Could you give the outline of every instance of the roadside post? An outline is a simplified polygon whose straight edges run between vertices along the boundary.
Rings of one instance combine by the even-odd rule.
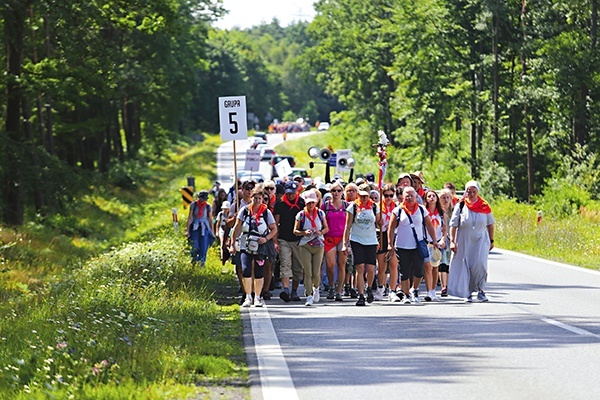
[[[220,133],[222,141],[233,140],[234,168],[234,176],[236,199],[236,209],[239,210],[239,204],[237,166],[236,140],[246,140],[248,136],[247,123],[246,98],[245,96],[218,97],[219,105]]]
[[[177,208],[172,208],[172,215],[173,225],[175,233],[179,232],[178,231],[179,224],[178,223],[178,219]]]

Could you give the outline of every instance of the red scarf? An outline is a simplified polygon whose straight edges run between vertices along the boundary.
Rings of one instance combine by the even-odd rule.
[[[382,204],[382,212],[384,219],[384,224],[391,219],[391,215],[393,210],[396,206],[396,205],[393,201],[390,203],[390,207],[388,208],[385,202],[385,200]]]
[[[196,218],[200,218],[202,215],[207,203],[206,201],[197,200],[196,203],[198,212],[197,210],[197,213]]]
[[[401,205],[405,212],[410,215],[414,215],[418,209],[419,207],[418,203],[415,202],[412,210],[409,210],[405,202],[404,201]]]
[[[436,228],[440,225],[440,221],[436,218],[433,218],[433,216],[439,215],[439,212],[436,206],[433,211],[430,211],[430,215],[432,216],[431,221],[431,222],[435,229]]]
[[[473,203],[470,202],[468,198],[465,198],[465,203],[468,208],[472,211],[478,213],[488,214],[491,213],[491,209],[488,203],[478,195],[477,200]]]
[[[420,187],[418,191],[417,189],[417,194],[422,198],[423,198],[425,194],[425,190],[421,187],[421,189]]]
[[[253,205],[248,206],[248,211],[250,215],[250,220],[254,219],[255,224],[258,228],[260,218],[267,208],[267,206],[263,203],[264,204],[260,204],[258,209],[256,213],[253,213],[252,208],[253,210]]]
[[[289,206],[291,210],[292,209],[295,207],[297,207],[300,211],[300,207],[298,204],[300,195],[296,194],[296,198],[294,203],[292,204],[289,200],[287,196],[287,195],[284,194],[282,197],[282,202]]]
[[[307,206],[304,210],[306,218],[311,222],[312,228],[317,229],[316,220],[316,219],[318,215],[318,211],[316,207],[313,210],[312,214],[311,216]]]
[[[357,209],[357,214],[366,209],[371,209],[372,207],[373,202],[370,198],[364,203],[363,203],[361,198],[359,197],[355,202]]]

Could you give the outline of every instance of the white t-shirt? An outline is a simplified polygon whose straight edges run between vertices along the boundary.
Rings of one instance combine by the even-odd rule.
[[[364,209],[354,215],[356,203],[352,202],[349,205],[346,210],[350,214],[355,216],[351,227],[350,240],[365,245],[375,245],[379,243],[377,236],[377,232],[375,224],[376,216],[379,212],[377,204],[375,202],[373,208]]]
[[[393,212],[397,218],[398,226],[396,232],[396,238],[395,247],[403,249],[416,249],[417,246],[407,213],[403,210],[401,206],[397,206]],[[411,216],[417,236],[418,240],[422,240],[424,236],[424,227],[423,229],[424,218],[430,214],[425,207],[421,205],[417,205],[423,212],[418,210]]]

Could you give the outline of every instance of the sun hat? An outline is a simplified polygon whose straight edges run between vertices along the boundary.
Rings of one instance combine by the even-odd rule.
[[[480,191],[480,186],[478,182],[474,180],[469,180],[465,185],[465,192],[469,187],[473,187],[477,188],[478,191]]]
[[[410,174],[410,175],[413,180],[417,179],[421,181],[422,184],[424,184],[426,183],[424,179],[423,173],[420,171],[416,171]]]
[[[311,190],[304,192],[303,196],[305,203],[316,202],[318,202],[318,197],[315,192],[314,192]]]
[[[224,201],[222,204],[221,209],[229,209],[231,205],[229,201]]]
[[[401,179],[406,178],[408,178],[410,180],[411,184],[412,187],[413,183],[413,179],[410,174],[406,173],[401,173],[403,174],[400,174],[397,180],[397,184]]]
[[[432,244],[428,244],[428,246],[430,254],[430,264],[434,267],[438,267],[441,261],[442,256],[441,252],[437,247]]]
[[[292,181],[287,181],[284,186],[285,190],[285,193],[293,193],[297,191],[298,185],[295,181],[291,180]]]

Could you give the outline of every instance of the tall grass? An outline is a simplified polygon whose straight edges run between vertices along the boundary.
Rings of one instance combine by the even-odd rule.
[[[163,158],[147,164],[136,185],[127,189],[105,185],[84,196],[69,216],[54,216],[44,222],[33,222],[19,229],[0,228],[0,262],[3,267],[0,284],[0,295],[3,303],[0,313],[0,398],[149,399],[202,397],[212,384],[245,386],[247,375],[241,337],[242,329],[239,308],[235,300],[237,281],[231,269],[223,270],[216,252],[212,248],[205,268],[191,263],[187,242],[182,229],[175,233],[171,221],[171,207],[181,208],[180,186],[185,186],[187,176],[196,176],[197,189],[208,188],[214,177],[214,148],[219,142],[217,137],[209,137],[201,147],[181,143]]]
[[[513,200],[498,200],[493,203],[493,211],[496,219],[495,228],[495,244],[499,247],[549,259],[593,269],[600,269],[600,224],[592,217],[596,214],[590,212],[575,213],[567,218],[563,218],[547,215],[543,217],[541,223],[537,222],[537,209],[534,205],[520,204]]]

